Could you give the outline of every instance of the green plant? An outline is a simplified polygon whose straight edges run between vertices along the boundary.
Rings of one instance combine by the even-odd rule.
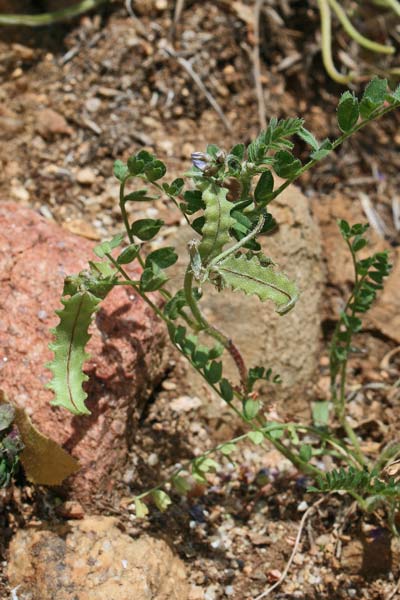
[[[38,27],[47,25],[51,25],[55,23],[76,17],[83,13],[98,7],[109,0],[82,0],[73,5],[53,12],[38,14],[0,14],[0,25]]]
[[[360,46],[375,53],[388,54],[393,54],[395,50],[394,46],[384,45],[376,42],[362,35],[352,23],[346,11],[338,0],[317,0],[321,24],[321,47],[323,63],[328,75],[335,81],[342,84],[347,84],[354,79],[355,73],[350,73],[346,75],[339,72],[335,67],[332,56],[332,13],[336,16],[348,36]],[[392,10],[398,16],[400,16],[400,3],[396,0],[373,0],[372,3],[378,6]],[[396,69],[393,74],[398,73]]]
[[[187,190],[181,177],[170,183],[159,183],[166,173],[165,165],[144,149],[130,157],[126,163],[116,161],[114,171],[120,183],[119,204],[126,232],[95,247],[96,261],[89,261],[89,269],[65,279],[59,323],[54,332],[51,390],[55,392],[54,405],[64,407],[76,414],[88,413],[82,384],[86,377],[83,372],[89,324],[101,301],[115,285],[130,285],[166,324],[172,344],[246,425],[248,432],[239,437],[219,445],[174,471],[166,481],[136,497],[137,514],[142,517],[148,510],[143,498],[150,496],[161,511],[172,501],[166,490],[170,484],[183,494],[189,488],[188,476],[203,483],[207,474],[219,465],[211,456],[215,453],[230,454],[238,442],[247,439],[256,444],[271,443],[300,470],[316,480],[315,489],[345,489],[367,507],[365,497],[371,494],[393,504],[399,501],[392,484],[372,484],[376,476],[346,416],[346,370],[354,333],[362,327],[360,317],[369,307],[389,270],[387,253],[379,253],[367,258],[358,258],[366,243],[364,226],[340,222],[340,229],[352,257],[355,271],[355,284],[352,293],[340,317],[331,345],[331,377],[332,403],[318,403],[314,413],[315,425],[269,422],[263,410],[263,402],[254,386],[261,380],[278,382],[280,378],[264,366],[247,367],[239,350],[231,339],[207,321],[201,310],[201,298],[208,284],[218,289],[229,288],[274,303],[278,313],[283,315],[294,308],[298,295],[296,284],[277,268],[273,261],[263,254],[259,239],[276,224],[268,209],[271,202],[291,183],[369,122],[400,106],[400,87],[394,92],[388,91],[386,80],[374,79],[366,88],[360,101],[351,92],[345,92],[339,101],[337,113],[339,127],[342,133],[335,141],[325,140],[320,143],[305,127],[302,119],[271,120],[267,128],[250,145],[237,144],[227,154],[214,145],[192,155],[193,167],[186,175],[192,185]],[[168,268],[178,260],[174,248],[167,246],[145,254],[146,243],[157,235],[163,226],[162,220],[144,218],[130,223],[127,208],[128,203],[154,200],[149,191],[149,186],[164,194],[180,209],[196,238],[188,246],[188,263],[181,289],[173,295],[168,289]],[[318,467],[317,457],[327,453],[347,469],[329,477]],[[295,135],[311,147],[309,160],[304,164],[292,154]],[[229,381],[224,375],[224,352],[232,357],[237,367],[238,382]],[[136,260],[142,269],[140,278],[132,281],[125,266]],[[331,424],[331,404],[344,433],[343,437],[337,437]],[[380,457],[379,473],[394,456],[392,451]],[[135,191],[127,191],[131,179],[139,180],[145,187]],[[362,476],[354,489],[348,484],[355,472],[361,472]],[[165,303],[160,307],[151,294],[157,290]],[[273,171],[284,180],[276,185]],[[128,244],[120,251],[125,235]]]

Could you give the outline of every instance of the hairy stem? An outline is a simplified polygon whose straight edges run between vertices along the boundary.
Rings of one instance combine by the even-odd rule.
[[[331,366],[331,385],[332,399],[337,418],[344,429],[354,448],[354,453],[360,465],[364,466],[367,462],[362,450],[358,439],[346,416],[346,392],[347,370],[348,357],[350,350],[352,335],[351,329],[347,329],[344,351],[345,358],[342,359],[339,370],[335,369]],[[345,240],[352,258],[355,281],[353,291],[347,302],[343,312],[347,312],[352,303],[351,318],[355,317],[354,301],[365,278],[359,278],[355,253],[349,240]],[[334,364],[333,356],[338,343],[338,337],[340,333],[342,324],[341,317],[337,322],[332,339],[330,364]],[[337,377],[339,374],[339,396],[337,392]]]
[[[380,119],[383,116],[400,106],[400,102],[396,102],[382,109],[375,111],[367,118],[361,121],[353,128],[349,131],[343,134],[332,143],[332,151],[336,150],[344,142],[355,133],[374,120]],[[310,159],[299,171],[289,178],[274,191],[269,198],[263,205],[267,205],[287,188],[292,183],[300,177],[306,172],[318,163],[320,159]]]
[[[247,373],[248,371],[243,356],[232,340],[209,323],[208,322],[203,315],[193,294],[193,282],[194,276],[189,265],[186,271],[184,281],[184,289],[186,301],[195,319],[202,330],[223,345],[224,347],[232,357],[238,370],[240,380],[243,390],[245,390],[247,385]]]
[[[254,229],[241,239],[219,255],[209,262],[208,269],[211,269],[222,261],[229,256],[235,253],[258,235],[262,229],[265,221],[265,216],[261,215]]]

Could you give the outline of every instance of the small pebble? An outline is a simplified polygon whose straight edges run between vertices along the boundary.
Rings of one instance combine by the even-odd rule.
[[[167,391],[172,391],[176,389],[176,387],[177,387],[175,382],[168,380],[166,380],[162,382],[162,388]]]
[[[308,503],[306,501],[303,501],[298,505],[297,510],[300,512],[304,512],[306,511],[308,507]]]
[[[93,97],[94,98],[90,98],[85,102],[85,106],[88,111],[93,113],[98,111],[101,105],[101,101],[99,98]]]
[[[90,185],[94,183],[96,179],[96,175],[94,171],[90,168],[83,168],[78,171],[76,175],[76,180],[81,184],[86,185]]]
[[[53,216],[51,211],[46,205],[42,205],[39,209],[40,214],[44,217],[50,220],[53,220]]]
[[[15,186],[11,188],[11,194],[15,200],[19,201],[24,203],[29,201],[30,197],[30,195],[28,191],[22,186]]]
[[[158,464],[159,460],[159,458],[157,454],[155,453],[151,453],[148,458],[148,460],[147,462],[149,466],[154,466]]]

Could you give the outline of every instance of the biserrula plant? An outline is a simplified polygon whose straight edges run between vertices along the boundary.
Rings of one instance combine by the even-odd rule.
[[[400,497],[400,486],[393,479],[387,481],[379,476],[386,465],[400,453],[400,446],[388,451],[375,469],[370,457],[365,455],[359,440],[346,415],[346,382],[347,362],[352,350],[352,335],[361,329],[361,317],[370,306],[389,271],[388,255],[384,252],[364,257],[366,226],[340,222],[340,230],[353,261],[355,278],[353,291],[339,318],[331,345],[331,402],[319,403],[313,424],[270,422],[257,386],[260,381],[278,382],[280,377],[265,365],[248,367],[234,340],[234,324],[228,336],[208,322],[201,309],[202,298],[208,288],[229,289],[255,297],[254,302],[271,302],[282,317],[295,307],[298,296],[297,284],[280,271],[272,259],[264,255],[259,239],[276,225],[269,208],[271,204],[292,182],[327,156],[356,131],[400,106],[400,88],[390,92],[386,80],[374,79],[367,86],[360,101],[352,92],[345,92],[339,101],[337,115],[341,135],[335,140],[318,141],[300,118],[272,119],[267,127],[250,145],[238,144],[226,152],[214,145],[192,155],[193,167],[184,175],[190,183],[186,186],[183,178],[161,183],[167,173],[164,163],[145,150],[115,163],[114,172],[120,183],[119,205],[126,232],[95,247],[96,260],[89,261],[88,269],[65,279],[59,323],[54,332],[51,388],[55,394],[53,404],[79,415],[87,414],[86,395],[82,385],[87,378],[83,370],[91,321],[101,302],[114,286],[130,286],[165,323],[171,342],[216,393],[245,424],[247,432],[210,450],[179,467],[162,483],[136,497],[137,516],[144,516],[148,510],[145,498],[151,498],[161,511],[172,501],[168,492],[171,486],[184,494],[194,480],[205,482],[207,473],[219,467],[213,455],[231,453],[239,441],[246,439],[255,444],[271,444],[314,482],[314,490],[347,490],[367,510],[381,501],[388,503],[393,511]],[[162,220],[146,218],[130,222],[127,204],[153,201],[149,185],[177,206],[193,231],[193,240],[188,244],[187,266],[180,290],[172,294],[168,285],[168,270],[178,259],[175,249],[169,246],[147,252],[147,242],[156,238],[164,224]],[[304,164],[292,154],[295,136],[311,147],[309,159]],[[327,474],[320,468],[319,456],[329,454],[341,470]],[[230,381],[225,375],[224,358],[229,354],[237,368],[237,382]],[[141,266],[140,278],[132,280],[125,266],[135,261]],[[144,184],[138,189],[128,189],[133,179]],[[334,422],[339,422],[341,434],[334,434]],[[276,186],[273,172],[284,180]],[[153,293],[157,291],[164,303],[157,302]]]

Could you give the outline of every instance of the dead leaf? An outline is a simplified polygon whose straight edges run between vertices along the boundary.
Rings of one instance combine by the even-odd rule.
[[[0,403],[11,403],[15,408],[16,412],[14,421],[18,428],[24,447],[20,457],[21,462],[28,480],[35,484],[46,485],[59,485],[68,477],[79,470],[79,463],[58,444],[38,431],[33,425],[25,410],[18,407],[7,399],[3,391],[0,389]]]

